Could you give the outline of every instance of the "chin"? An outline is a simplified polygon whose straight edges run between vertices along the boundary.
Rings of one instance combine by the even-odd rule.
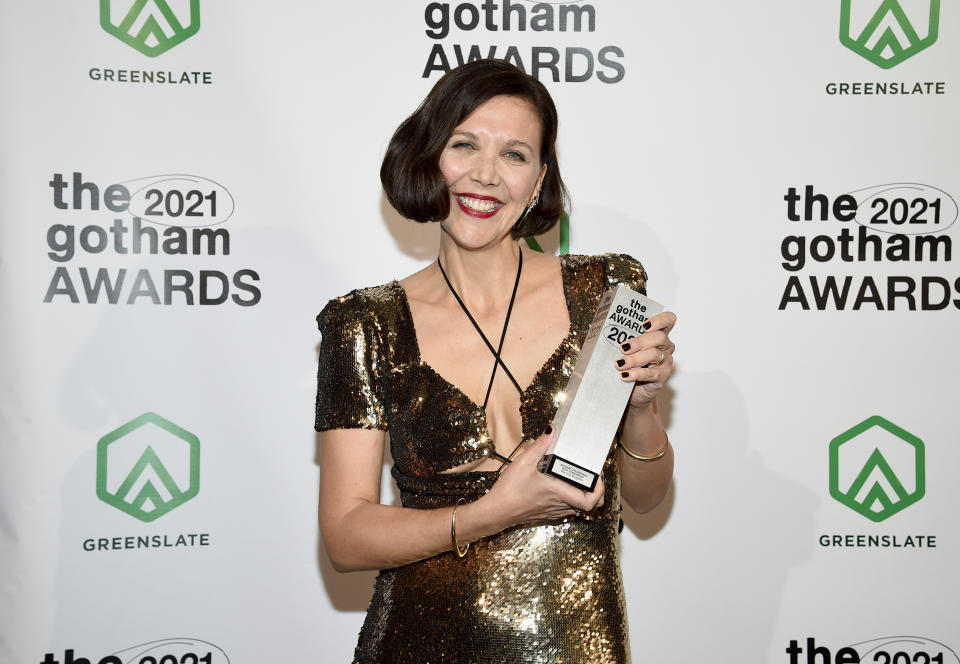
[[[448,220],[442,223],[443,229],[451,239],[459,246],[465,249],[477,250],[496,245],[502,242],[512,240],[509,228],[505,230],[491,223],[491,221],[470,219],[468,220]]]

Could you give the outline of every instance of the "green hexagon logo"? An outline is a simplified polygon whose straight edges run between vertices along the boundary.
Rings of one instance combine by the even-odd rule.
[[[100,500],[144,522],[152,522],[196,496],[199,491],[200,443],[195,435],[154,413],[147,412],[102,437],[97,444],[97,476],[96,491]]]
[[[100,0],[100,24],[104,30],[149,57],[155,57],[169,50],[198,32],[200,27],[199,0]]]
[[[924,0],[922,8],[924,13],[915,15],[912,23],[899,0],[841,0],[840,40],[843,45],[881,68],[890,69],[935,43],[938,37],[940,0]],[[922,37],[917,26],[925,33]]]
[[[834,499],[873,521],[880,522],[919,501],[925,495],[925,447],[922,440],[880,416],[873,416],[834,438],[829,445],[830,494]]]

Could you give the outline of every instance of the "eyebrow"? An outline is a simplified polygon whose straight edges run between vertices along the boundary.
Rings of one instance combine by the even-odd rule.
[[[504,144],[510,146],[524,147],[531,152],[534,152],[531,146],[525,142],[518,139],[511,139]]]
[[[504,145],[508,147],[524,147],[532,153],[534,152],[533,148],[526,142],[518,139],[512,139],[505,141]],[[469,131],[457,131],[452,132],[451,137],[456,136],[461,136],[476,141],[478,136]]]

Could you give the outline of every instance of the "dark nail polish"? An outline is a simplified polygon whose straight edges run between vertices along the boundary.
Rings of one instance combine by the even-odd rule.
[[[629,376],[628,372],[621,372],[621,377],[626,378]]]
[[[642,325],[644,326],[642,326],[644,330],[648,330],[650,329],[652,325],[651,321],[647,321],[647,322]]]
[[[552,425],[547,425],[546,429],[545,430],[545,434],[549,435],[550,434],[552,433],[553,429]]]
[[[624,352],[625,352],[629,351],[631,346],[630,345],[629,343],[623,343],[621,347]]]
[[[616,363],[618,367],[623,367],[625,364],[625,360],[623,359],[619,359]]]

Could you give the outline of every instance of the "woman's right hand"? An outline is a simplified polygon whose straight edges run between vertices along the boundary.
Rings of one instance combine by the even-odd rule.
[[[417,509],[380,504],[380,479],[382,475],[384,431],[356,429],[335,429],[324,432],[321,447],[321,471],[319,517],[324,543],[335,568],[339,571],[385,569],[408,564],[451,550],[452,506],[435,509]],[[456,535],[460,545],[494,535],[511,526],[526,522],[564,518],[578,511],[589,511],[602,504],[604,487],[601,481],[593,492],[585,492],[538,471],[537,465],[549,447],[552,437],[544,435],[525,444],[503,471],[488,494],[475,501],[459,504],[456,514]]]
[[[583,491],[561,480],[541,473],[537,467],[556,434],[555,429],[526,444],[503,470],[492,488],[485,498],[505,521],[504,528],[526,522],[532,521],[558,519],[575,514],[579,511],[587,512],[603,505],[604,485],[601,477],[592,492]]]

